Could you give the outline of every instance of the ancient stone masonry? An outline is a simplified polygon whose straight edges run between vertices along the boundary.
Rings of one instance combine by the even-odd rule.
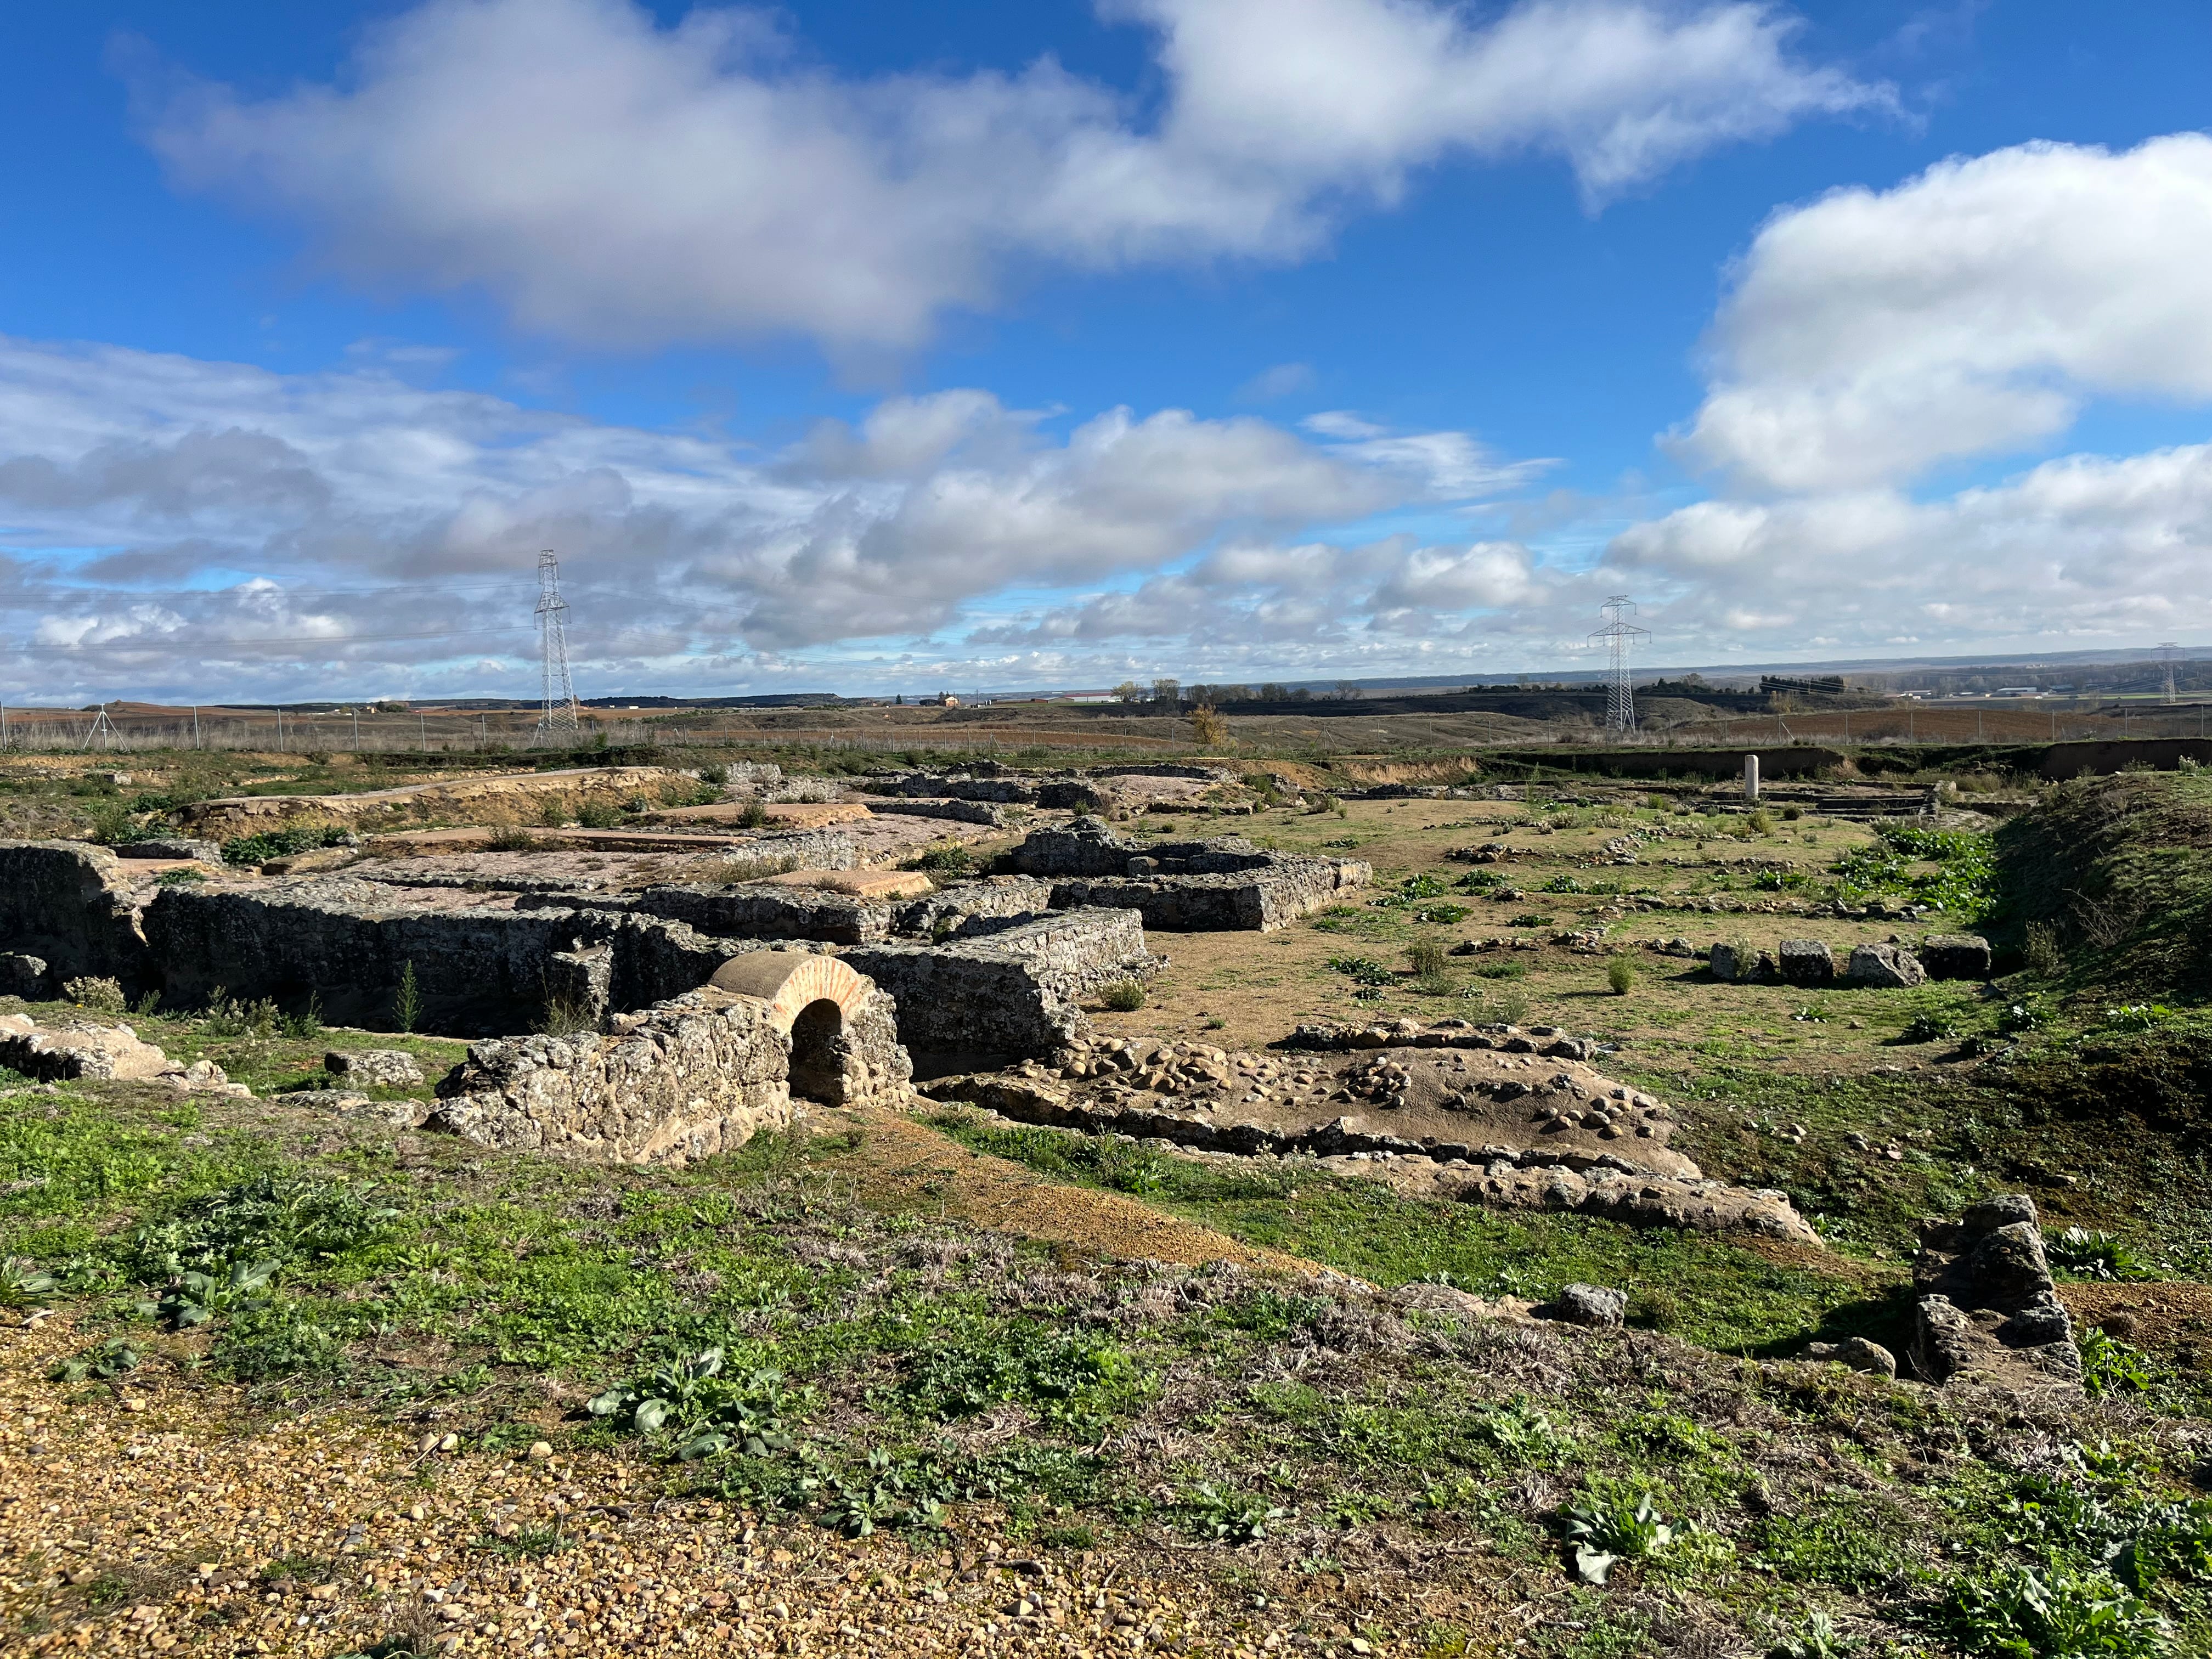
[[[1210,841],[1143,843],[1123,837],[1101,824],[1079,824],[1071,828],[1034,830],[1008,860],[1019,872],[1052,878],[1054,908],[1125,907],[1139,910],[1146,926],[1165,931],[1271,931],[1334,902],[1340,892],[1365,884],[1372,872],[1366,863],[1276,854],[1235,836]]]
[[[113,853],[80,842],[0,842],[0,948],[44,961],[51,983],[85,975],[113,977],[131,988],[144,982],[148,970],[146,950],[126,870]]]
[[[1966,1209],[1960,1221],[1923,1224],[1922,1248],[1915,1263],[1915,1283],[1919,1297],[1908,1357],[1921,1378],[1937,1384],[1963,1379],[2014,1386],[2080,1386],[2083,1370],[2070,1319],[2059,1298],[2047,1263],[2035,1206],[2025,1194],[1987,1199]]]
[[[246,1094],[243,1085],[230,1085],[220,1066],[204,1060],[187,1065],[170,1059],[161,1048],[141,1041],[131,1027],[70,1020],[54,1026],[41,1026],[24,1015],[0,1015],[0,1065],[29,1077],[49,1081],[85,1079],[115,1081],[155,1081],[177,1089],[214,1089],[237,1094]]]
[[[1036,1057],[1053,1054],[1087,1036],[1090,1026],[1079,1006],[1081,997],[1103,980],[1148,972],[1156,965],[1145,948],[1141,922],[1133,912],[1121,910],[1054,915],[981,936],[931,945],[898,942],[843,949],[842,957],[896,995],[901,1009],[901,1039],[911,1048],[940,1054]]]
[[[740,1146],[756,1132],[787,1124],[792,1110],[787,1079],[792,1043],[759,1000],[702,989],[658,1006],[622,1035],[536,1036],[492,1040],[472,1046],[467,1062],[438,1086],[440,1099],[423,1125],[490,1146],[522,1148],[593,1162],[684,1162]]]
[[[871,778],[860,786],[864,793],[879,797],[899,797],[1039,806],[1048,809],[1083,811],[1095,810],[1105,805],[1103,795],[1089,781],[1079,776],[1048,778],[919,774]]]
[[[836,958],[805,952],[761,951],[725,963],[709,984],[635,1014],[616,1016],[610,1034],[507,1038],[475,1044],[465,1064],[438,1085],[439,1101],[422,1124],[488,1146],[525,1148],[590,1162],[680,1163],[735,1149],[761,1130],[791,1121],[793,1091],[830,1105],[905,1098],[912,1068],[896,1036],[896,1011],[889,997]]]
[[[988,802],[959,799],[911,799],[901,798],[879,798],[870,804],[873,813],[923,817],[999,828],[1006,823],[1006,815],[999,807]]]
[[[1930,978],[1943,980],[1987,980],[1991,971],[1991,950],[1987,939],[1978,936],[1931,934],[1921,942],[1917,955]]]

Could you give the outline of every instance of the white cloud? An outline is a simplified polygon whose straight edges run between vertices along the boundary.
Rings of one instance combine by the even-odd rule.
[[[1437,0],[1126,0],[1106,9],[1155,32],[1167,95],[1156,123],[1139,125],[1120,95],[1042,60],[1018,72],[841,78],[804,58],[759,11],[704,8],[665,29],[629,0],[434,0],[371,32],[346,81],[255,101],[204,85],[153,95],[152,139],[179,179],[239,193],[309,222],[331,265],[362,281],[411,288],[489,289],[527,327],[595,344],[632,346],[799,331],[845,349],[914,345],[946,307],[988,306],[1010,264],[1042,259],[1095,269],[1229,257],[1292,260],[1315,252],[1343,214],[1401,197],[1413,170],[1460,156],[1559,155],[1594,204],[1717,146],[1772,135],[1803,117],[1887,107],[1889,92],[1789,57],[1792,19],[1765,4],[1652,0],[1523,0],[1484,24]]]
[[[2199,402],[2212,396],[2212,306],[2206,305],[2203,273],[2212,267],[2212,137],[2185,132],[2124,151],[2039,143],[1943,163],[1887,192],[1850,188],[1773,217],[1753,241],[1714,329],[1715,385],[1679,447],[1685,457],[1753,493],[1846,489],[1910,479],[1945,459],[2016,450],[2063,433],[2087,398],[2102,394]]]
[[[1796,655],[1798,641],[1814,632],[1864,648],[1907,632],[1916,639],[2039,648],[2202,635],[2202,618],[2212,610],[2212,446],[2187,446],[2118,459],[2078,455],[2046,462],[2008,483],[1923,503],[1886,488],[1767,503],[1702,502],[1624,533],[1607,552],[1607,567],[1662,586],[1674,617],[1716,617],[1723,625],[1701,635],[1716,647]]]
[[[1239,402],[1252,403],[1273,402],[1310,388],[1316,378],[1310,364],[1295,362],[1274,365],[1257,374],[1239,387],[1236,395]]]
[[[1205,421],[1184,410],[1108,410],[1059,435],[1042,416],[969,389],[885,400],[857,423],[824,422],[781,452],[529,410],[480,393],[422,389],[379,368],[300,376],[104,346],[56,347],[0,338],[0,591],[9,636],[103,649],[95,661],[170,685],[328,684],[355,668],[475,661],[502,629],[527,651],[531,571],[539,548],[558,549],[574,595],[574,649],[598,672],[647,662],[678,679],[714,663],[725,680],[858,639],[924,635],[1006,591],[1054,592],[1154,576],[1207,550],[1276,548],[1308,529],[1454,500],[1462,485],[1515,471],[1458,434],[1322,442],[1255,417]],[[1258,580],[1297,556],[1221,550],[1218,568]],[[42,649],[30,672],[92,672]]]

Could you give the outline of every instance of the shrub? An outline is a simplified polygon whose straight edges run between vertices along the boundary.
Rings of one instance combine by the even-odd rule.
[[[2031,921],[2023,928],[2021,949],[2024,963],[2029,971],[2043,976],[2055,975],[2063,969],[2064,963],[2053,927],[2040,921]]]
[[[755,830],[762,828],[767,822],[765,806],[760,799],[757,796],[746,801],[739,815],[738,823],[741,827]]]
[[[207,879],[205,872],[197,868],[180,867],[164,872],[155,878],[155,884],[162,886],[177,886],[203,882]]]
[[[1420,939],[1407,947],[1407,954],[1410,966],[1416,978],[1424,981],[1440,980],[1444,976],[1447,966],[1445,946],[1436,939]]]
[[[415,968],[410,958],[404,962],[393,995],[393,1018],[396,1029],[403,1033],[415,1031],[421,1014],[421,1001]]]
[[[1101,1000],[1105,1007],[1115,1012],[1132,1012],[1145,1007],[1147,999],[1147,993],[1142,982],[1132,976],[1111,981],[1102,988]]]
[[[228,864],[258,865],[282,857],[292,856],[308,851],[348,844],[352,837],[342,826],[328,825],[275,830],[234,839],[222,844],[222,856]]]
[[[1615,954],[1607,963],[1607,979],[1609,988],[1616,995],[1625,995],[1632,989],[1636,981],[1636,969],[1630,957],[1622,954]]]
[[[1803,816],[1803,808],[1795,804],[1784,805],[1781,810],[1781,816],[1784,821],[1795,822],[1800,820]]]
[[[63,988],[65,1000],[90,1012],[113,1014],[124,1013],[127,1006],[125,996],[118,981],[112,977],[88,975],[70,979]]]
[[[1508,960],[1487,964],[1477,969],[1478,975],[1486,979],[1501,981],[1516,981],[1526,978],[1528,970],[1525,963],[1517,960]]]
[[[1744,826],[1753,834],[1763,836],[1771,836],[1776,828],[1776,819],[1771,812],[1762,807],[1747,814]]]
[[[917,861],[919,868],[933,877],[952,878],[966,877],[973,872],[975,863],[972,850],[964,844],[955,842],[931,847],[921,854]]]
[[[486,845],[489,850],[498,852],[526,852],[534,850],[538,845],[536,838],[528,830],[519,825],[508,824],[497,827],[488,839]]]
[[[625,816],[623,808],[615,805],[601,802],[586,802],[578,809],[575,815],[578,824],[583,829],[606,830],[620,827]]]

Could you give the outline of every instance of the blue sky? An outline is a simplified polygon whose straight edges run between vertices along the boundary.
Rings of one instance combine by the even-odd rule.
[[[1121,0],[1103,5],[637,8],[621,0],[437,0],[382,7],[20,9],[9,18],[1,176],[14,254],[0,272],[0,690],[11,700],[527,693],[531,573],[538,546],[562,551],[585,692],[1106,684],[1131,675],[1246,680],[1573,667],[1607,592],[1638,598],[1660,661],[1719,661],[2209,641],[2212,352],[2211,10],[2199,4],[1755,5],[1682,0]]]

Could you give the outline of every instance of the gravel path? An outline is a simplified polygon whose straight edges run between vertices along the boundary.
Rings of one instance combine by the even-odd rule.
[[[61,1316],[0,1332],[0,1649],[32,1653],[344,1655],[399,1636],[423,1652],[520,1655],[723,1653],[1126,1655],[1158,1650],[1219,1656],[1389,1650],[1331,1623],[1297,1635],[1299,1614],[1205,1577],[1198,1557],[1114,1560],[1096,1551],[1029,1561],[975,1531],[928,1543],[883,1534],[860,1541],[707,1501],[654,1501],[652,1469],[617,1457],[427,1453],[392,1429],[324,1413],[246,1422],[234,1389],[198,1382],[153,1356],[108,1390],[71,1390],[45,1380],[47,1367],[93,1340]]]

